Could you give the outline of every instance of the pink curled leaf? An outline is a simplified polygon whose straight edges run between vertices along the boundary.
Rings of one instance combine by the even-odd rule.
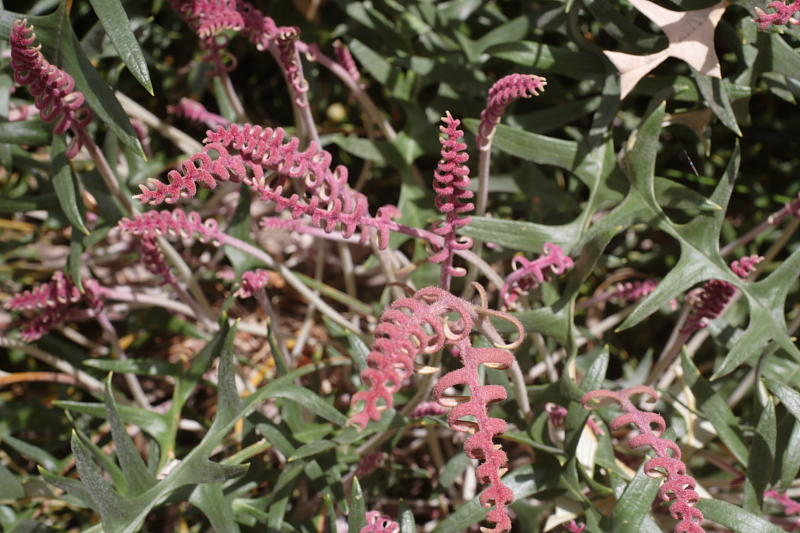
[[[15,21],[10,35],[11,55],[11,65],[14,72],[14,79],[19,85],[27,86],[44,122],[57,122],[53,130],[55,134],[63,134],[69,130],[73,138],[66,151],[66,156],[72,158],[76,156],[85,142],[88,126],[93,118],[93,112],[84,104],[85,98],[81,92],[74,90],[75,84],[72,76],[48,62],[42,54],[40,45],[35,45],[36,39],[32,26],[27,23],[27,19]]]

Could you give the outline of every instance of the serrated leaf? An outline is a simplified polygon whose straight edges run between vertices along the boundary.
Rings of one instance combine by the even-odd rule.
[[[471,217],[470,223],[459,232],[463,234],[485,242],[495,243],[513,250],[541,253],[546,242],[554,243],[562,247],[568,255],[577,240],[581,225],[579,220],[563,225],[547,225],[521,221],[482,217]]]
[[[349,43],[350,50],[361,65],[368,71],[370,75],[382,84],[386,84],[389,78],[392,68],[390,64],[379,54],[362,42],[357,39],[352,39]]]
[[[720,121],[738,136],[742,136],[736,117],[731,106],[730,98],[725,81],[720,79],[702,74],[692,69],[692,75],[705,101]]]
[[[703,498],[696,505],[703,513],[706,519],[712,521],[729,528],[735,533],[785,533],[784,530],[762,518],[743,509],[733,504],[720,500],[714,500]]]
[[[78,189],[74,175],[65,154],[66,146],[63,136],[57,135],[53,137],[51,152],[53,186],[63,213],[74,227],[85,234],[89,234],[89,230],[84,223],[78,203],[79,199]]]
[[[290,384],[284,384],[268,391],[267,396],[273,398],[283,398],[294,402],[303,407],[308,409],[315,414],[323,418],[340,426],[345,426],[347,423],[347,417],[337,410],[318,395],[312,391],[296,385]]]
[[[212,531],[223,532],[238,533],[240,529],[234,518],[233,506],[231,499],[225,496],[222,483],[206,483],[198,486],[193,490],[188,501],[201,510],[209,520]]]
[[[105,381],[104,398],[107,415],[119,462],[127,484],[129,495],[136,496],[144,492],[156,484],[155,478],[151,475],[126,430],[119,416],[116,401],[111,390],[111,373]]]
[[[135,36],[132,31],[130,22],[120,0],[89,0],[94,11],[120,57],[130,71],[143,87],[152,95],[154,94],[152,84],[144,55]]]

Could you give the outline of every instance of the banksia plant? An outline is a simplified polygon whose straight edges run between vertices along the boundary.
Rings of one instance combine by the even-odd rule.
[[[76,156],[87,139],[87,129],[93,118],[93,112],[86,106],[83,93],[75,90],[75,82],[72,76],[47,61],[41,51],[41,46],[36,44],[36,35],[26,19],[14,21],[9,41],[11,46],[11,62],[15,82],[28,88],[40,113],[40,117],[46,122],[57,122],[54,129],[55,134],[71,133],[72,139],[66,151],[67,157],[71,158]]]
[[[609,400],[619,405],[623,413],[611,422],[612,432],[633,424],[639,432],[628,440],[630,448],[650,447],[656,456],[645,463],[644,468],[645,474],[652,477],[666,477],[659,490],[659,497],[664,502],[670,502],[670,515],[679,522],[674,528],[674,533],[704,533],[703,523],[704,519],[703,513],[694,505],[701,499],[695,489],[696,483],[695,479],[687,473],[686,465],[681,459],[681,449],[676,443],[663,437],[667,425],[662,416],[655,413],[639,410],[630,398],[634,396],[643,395],[650,396],[654,402],[658,399],[658,393],[652,388],[645,386],[637,386],[619,391],[597,390],[586,393],[582,400],[584,407],[590,409],[595,407],[600,401]]]

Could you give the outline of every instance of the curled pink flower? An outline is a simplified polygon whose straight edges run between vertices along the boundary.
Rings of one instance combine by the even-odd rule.
[[[755,7],[756,17],[754,20],[758,25],[760,30],[768,30],[771,26],[786,25],[800,25],[800,18],[793,18],[800,10],[800,0],[796,0],[788,4],[782,1],[775,1],[771,2],[767,5],[767,9],[772,9],[773,11],[768,13],[759,7]]]
[[[689,335],[700,329],[707,327],[710,322],[722,314],[736,292],[736,287],[727,281],[719,280],[710,280],[703,285],[702,289],[696,292],[692,300],[692,309],[680,331],[685,335]],[[741,279],[746,279],[755,269],[757,264],[765,258],[756,255],[752,255],[733,262],[731,268]]]
[[[83,280],[84,293],[82,293],[70,278],[62,272],[55,272],[50,281],[45,283],[34,289],[25,291],[6,302],[5,307],[14,311],[39,311],[36,315],[26,320],[24,325],[21,329],[21,338],[27,342],[32,342],[41,338],[53,328],[61,324],[78,303],[85,303],[91,310],[97,310],[103,307],[105,291],[97,281],[93,279]]]
[[[363,457],[359,462],[354,474],[355,477],[359,478],[363,478],[370,474],[379,468],[388,455],[384,452],[373,452]]]
[[[137,244],[141,253],[142,261],[146,268],[152,273],[161,277],[164,284],[176,284],[177,280],[168,264],[155,239],[146,237],[137,241]]]
[[[800,503],[794,500],[784,493],[783,494],[775,490],[769,490],[764,493],[765,497],[772,499],[781,504],[784,509],[784,514],[788,516],[795,515],[800,515]]]
[[[348,187],[348,170],[340,165],[332,169],[330,152],[321,149],[313,141],[305,151],[299,150],[299,138],[288,137],[282,128],[264,128],[247,124],[241,126],[234,124],[208,133],[203,150],[182,163],[181,170],[170,171],[167,176],[169,183],[152,180],[148,186],[140,185],[141,193],[137,197],[140,202],[155,205],[163,203],[176,203],[180,198],[196,196],[198,182],[213,190],[219,181],[241,182],[255,191],[262,201],[274,202],[278,211],[288,211],[294,219],[307,216],[315,226],[324,228],[327,233],[341,227],[344,237],[349,237],[360,227],[371,227],[377,230],[382,249],[387,246],[395,209],[383,207],[375,218],[370,216],[366,196]],[[302,193],[286,194],[289,179],[302,181]]]
[[[516,73],[504,77],[495,82],[489,90],[486,107],[481,114],[481,120],[477,137],[477,143],[480,150],[488,150],[497,126],[500,122],[507,106],[512,102],[520,98],[529,98],[540,93],[546,85],[546,79],[540,76]]]
[[[49,63],[42,54],[40,45],[35,45],[36,39],[32,26],[26,20],[15,20],[10,36],[11,54],[11,63],[16,83],[27,86],[40,113],[40,117],[46,122],[58,121],[54,129],[54,134],[63,134],[69,130],[73,136],[65,154],[70,158],[77,155],[86,139],[88,125],[93,119],[92,111],[84,105],[84,95],[79,91],[74,90],[75,84],[74,80],[69,74]]]
[[[443,414],[447,412],[446,408],[442,406],[437,402],[432,401],[430,402],[422,402],[416,407],[410,416],[413,419],[420,419],[429,416],[434,416]]]
[[[442,263],[442,285],[446,288],[452,276],[463,276],[466,271],[462,268],[456,268],[452,265],[454,253],[458,250],[470,249],[473,242],[471,238],[458,236],[457,231],[472,220],[467,214],[474,210],[474,204],[470,201],[474,193],[468,189],[470,184],[469,169],[466,164],[470,156],[466,153],[466,145],[460,140],[465,133],[459,128],[461,121],[453,118],[448,111],[442,121],[440,141],[442,145],[441,158],[434,173],[435,205],[446,218],[433,227],[433,232],[444,238],[444,243],[429,260],[435,263]]]
[[[631,400],[632,396],[643,394],[650,396],[654,401],[658,399],[658,393],[652,388],[645,386],[638,386],[619,391],[597,390],[586,393],[582,400],[584,407],[591,409],[598,401],[611,400],[621,407],[623,414],[611,421],[611,429],[615,431],[633,423],[639,433],[629,439],[629,445],[633,448],[649,446],[657,456],[648,460],[644,467],[645,474],[652,477],[665,477],[666,481],[660,487],[659,496],[663,502],[671,502],[670,515],[679,522],[674,529],[675,533],[705,533],[702,525],[704,518],[703,513],[694,505],[701,499],[695,490],[696,484],[695,478],[687,474],[686,465],[681,459],[681,451],[677,444],[663,437],[666,427],[663,417],[655,413],[639,410]]]
[[[613,300],[634,302],[640,300],[654,291],[658,285],[658,280],[652,279],[636,280],[617,283],[613,292],[609,295],[609,299]]]
[[[235,295],[240,298],[249,298],[254,296],[259,291],[265,288],[269,280],[269,272],[263,269],[257,269],[255,270],[246,272],[242,275],[241,286]]]
[[[366,517],[367,525],[360,530],[360,533],[397,533],[401,530],[399,524],[386,515],[381,514],[379,511],[373,511],[366,512]]]
[[[583,533],[586,529],[586,525],[579,523],[574,520],[572,520],[565,525],[566,530],[571,533]]]
[[[515,256],[511,263],[515,270],[506,277],[501,293],[506,308],[511,308],[516,302],[520,295],[524,294],[550,279],[550,274],[560,275],[573,267],[573,260],[568,256],[564,255],[563,251],[558,245],[551,243],[545,243],[544,248],[545,253],[535,260],[531,261],[521,256]]]
[[[489,406],[506,398],[506,389],[500,385],[482,385],[479,370],[480,365],[501,369],[510,368],[515,358],[509,350],[522,341],[523,326],[508,314],[486,309],[485,302],[478,307],[438,287],[428,287],[418,291],[411,297],[396,300],[384,314],[376,330],[376,341],[367,359],[369,367],[362,372],[362,379],[369,388],[353,396],[352,405],[364,404],[361,410],[350,419],[354,424],[365,427],[369,420],[380,420],[382,410],[393,407],[393,395],[413,372],[416,356],[434,353],[448,346],[459,359],[462,367],[444,375],[434,387],[433,396],[440,405],[449,409],[448,422],[453,429],[471,434],[463,446],[468,456],[481,462],[476,471],[478,479],[488,487],[480,494],[480,503],[486,507],[494,506],[486,518],[496,525],[490,531],[497,533],[509,531],[511,526],[507,508],[514,498],[513,492],[501,480],[507,460],[506,454],[493,440],[507,429],[505,421],[489,416]],[[491,322],[486,319],[489,314],[510,321],[517,329],[520,339],[514,344],[475,348],[472,344],[470,336],[475,324],[491,329]]]
[[[361,78],[360,72],[356,63],[350,51],[349,47],[340,40],[336,40],[333,44],[335,54],[337,61],[347,72],[355,82],[359,82]]]
[[[216,220],[210,218],[204,221],[197,212],[186,213],[182,210],[177,209],[170,211],[151,211],[139,214],[129,218],[124,218],[119,221],[119,228],[133,235],[137,235],[146,239],[155,239],[160,236],[183,238],[197,236],[204,242],[217,241],[221,238],[222,233]]]
[[[222,116],[212,112],[208,111],[204,105],[198,101],[183,97],[178,104],[168,106],[167,112],[178,117],[187,119],[202,124],[211,129],[215,129],[220,126],[227,126],[230,122]]]
[[[308,103],[306,95],[309,87],[303,71],[297,43],[299,39],[300,32],[299,28],[291,26],[279,28],[275,41],[278,53],[277,57],[286,78],[294,93],[295,103],[300,107],[306,107]]]

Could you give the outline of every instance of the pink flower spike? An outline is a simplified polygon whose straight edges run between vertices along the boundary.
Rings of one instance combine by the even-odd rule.
[[[480,150],[484,151],[489,149],[493,135],[508,105],[519,98],[530,98],[543,90],[547,83],[545,78],[534,75],[519,74],[515,73],[504,77],[495,82],[489,90],[486,107],[481,114],[481,120],[477,137],[477,143]]]
[[[162,277],[163,283],[170,284],[176,284],[177,280],[168,264],[155,239],[146,237],[137,241],[138,246],[141,252],[142,257],[142,261],[147,269],[152,273]]]
[[[800,10],[800,0],[796,0],[795,2],[787,4],[782,1],[774,1],[768,4],[766,8],[775,10],[769,14],[759,7],[755,7],[756,17],[754,20],[762,31],[767,30],[772,26],[787,25],[800,25],[800,18],[793,18]]]
[[[401,530],[399,524],[391,519],[391,517],[382,514],[378,511],[372,511],[366,512],[366,517],[367,525],[360,530],[360,533],[397,533]]]
[[[568,532],[573,533],[583,533],[586,528],[586,524],[580,524],[574,520],[572,520],[564,526]]]
[[[188,215],[182,210],[176,209],[172,211],[150,211],[136,215],[131,218],[124,218],[119,221],[118,226],[123,231],[148,239],[154,239],[160,236],[171,237],[188,237],[198,235],[202,242],[217,241],[221,238],[222,233],[216,220],[210,219],[203,221],[199,214],[191,211]]]
[[[11,63],[16,83],[27,86],[40,113],[41,119],[46,122],[58,121],[53,131],[57,134],[63,134],[69,130],[73,136],[65,155],[71,159],[77,155],[86,139],[88,125],[93,120],[93,112],[84,104],[85,98],[81,92],[74,90],[75,84],[72,76],[48,62],[42,54],[40,45],[35,45],[36,39],[32,26],[27,24],[27,19],[15,21],[10,35],[11,55]]]
[[[358,83],[361,79],[360,71],[350,51],[349,47],[340,40],[336,40],[333,44],[335,54],[337,61],[347,72],[354,81]]]
[[[441,158],[434,173],[435,205],[446,218],[434,226],[433,232],[444,238],[444,243],[429,260],[435,263],[442,263],[442,287],[448,288],[450,277],[455,276],[464,276],[466,272],[463,268],[452,267],[453,256],[457,250],[465,250],[471,248],[473,242],[471,238],[458,236],[457,231],[468,224],[471,219],[467,214],[474,210],[474,204],[470,201],[474,193],[468,189],[470,184],[469,169],[466,164],[470,156],[466,153],[467,146],[461,140],[465,133],[460,129],[461,121],[453,118],[448,110],[442,121],[440,141],[442,145]]]
[[[562,249],[554,243],[544,243],[544,254],[535,260],[531,261],[522,256],[515,256],[511,264],[516,270],[506,277],[501,293],[506,309],[513,307],[520,295],[524,294],[550,279],[550,274],[561,275],[573,267],[574,263],[570,257],[565,255]]]
[[[629,439],[629,446],[633,448],[649,446],[657,455],[644,464],[644,473],[651,477],[665,477],[666,480],[659,489],[659,496],[663,502],[671,502],[670,515],[679,522],[674,529],[675,533],[705,533],[702,525],[704,518],[703,514],[695,505],[701,498],[695,490],[696,480],[686,473],[686,465],[681,459],[681,451],[677,444],[663,437],[667,424],[659,414],[639,410],[631,400],[632,396],[643,394],[651,397],[655,402],[658,398],[658,393],[652,388],[645,386],[637,386],[620,391],[597,390],[584,394],[582,401],[585,408],[590,409],[600,400],[610,400],[618,404],[624,413],[613,420],[610,428],[615,431],[632,423],[638,431],[637,435]]]
[[[184,97],[175,105],[171,105],[167,107],[167,112],[178,117],[187,119],[202,124],[211,129],[215,129],[220,126],[227,126],[230,122],[225,118],[215,113],[208,111],[203,104],[195,100]]]
[[[241,286],[235,295],[240,298],[249,298],[254,296],[259,291],[263,289],[267,286],[269,279],[269,272],[262,269],[258,269],[246,272],[242,275]]]
[[[764,256],[754,255],[744,257],[732,263],[731,268],[737,276],[743,279],[747,279],[756,269],[758,264],[764,260]]]

